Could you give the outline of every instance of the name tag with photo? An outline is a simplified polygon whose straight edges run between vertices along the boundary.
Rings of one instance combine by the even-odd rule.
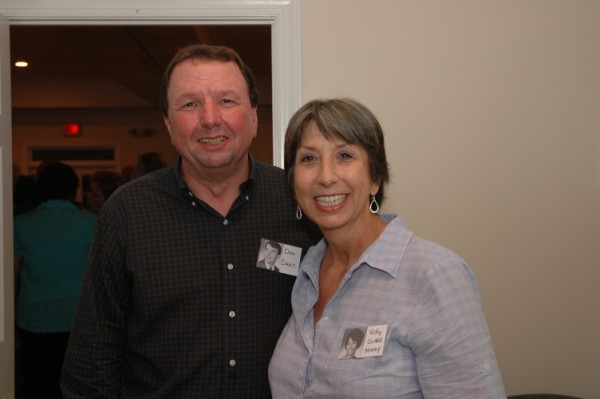
[[[268,239],[261,239],[261,244],[258,255],[256,267],[270,271],[282,273],[294,276],[297,276],[299,268],[302,250],[302,248]]]
[[[379,356],[383,355],[388,325],[374,325],[376,326],[360,327],[347,329],[344,334],[338,360],[356,359]]]

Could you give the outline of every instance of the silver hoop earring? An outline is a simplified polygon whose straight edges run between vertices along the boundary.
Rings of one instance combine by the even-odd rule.
[[[299,220],[301,220],[303,216],[301,208],[300,208],[298,204],[297,206],[296,215],[296,219]]]
[[[369,205],[369,209],[372,214],[376,214],[379,212],[380,208],[378,203],[374,195],[372,195],[370,196],[371,200]]]

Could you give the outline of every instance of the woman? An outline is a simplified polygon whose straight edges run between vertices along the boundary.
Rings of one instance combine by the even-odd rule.
[[[342,359],[357,359],[356,353],[362,344],[364,337],[364,332],[359,328],[355,328],[348,331],[344,340],[342,351],[339,358]]]
[[[361,104],[347,99],[310,101],[296,112],[289,123],[285,144],[285,168],[298,205],[297,218],[307,217],[319,226],[325,238],[304,257],[292,296],[293,314],[281,336],[269,367],[270,384],[274,398],[302,397],[307,398],[506,398],[482,309],[475,279],[467,264],[453,252],[413,235],[396,215],[377,215],[389,177],[382,129],[373,114]],[[365,331],[364,341],[351,360],[340,358],[340,348],[349,331],[357,327]]]

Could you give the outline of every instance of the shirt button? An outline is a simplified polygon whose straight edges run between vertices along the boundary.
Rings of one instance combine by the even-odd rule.
[[[236,315],[237,314],[233,311],[229,311],[229,316],[230,318],[234,318]]]
[[[227,266],[228,270],[233,270],[234,267],[233,264],[229,263]]]
[[[192,191],[188,192],[188,195],[191,197],[193,197],[193,193],[191,192]]]
[[[227,226],[229,222],[227,221],[229,220],[225,219],[224,218],[223,223],[226,227]]]
[[[247,194],[245,197],[246,201],[250,200],[249,199],[249,197]]]
[[[193,201],[192,204],[193,207],[197,205],[195,201]]]
[[[233,367],[236,365],[236,361],[233,359],[232,358],[229,362],[229,364],[232,368]]]

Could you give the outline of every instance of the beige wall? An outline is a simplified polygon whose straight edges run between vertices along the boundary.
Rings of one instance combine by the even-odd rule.
[[[600,3],[596,0],[421,1],[389,0],[301,0],[302,86],[304,100],[322,96],[352,96],[362,101],[378,115],[386,132],[393,177],[385,210],[401,213],[414,232],[450,247],[469,261],[479,280],[485,308],[508,393],[541,392],[569,393],[591,399],[600,397],[599,367],[600,347],[600,128]],[[14,118],[15,162],[25,162],[19,134],[34,127]],[[84,126],[83,140],[106,129],[99,123]],[[48,134],[61,135],[63,131],[56,127],[36,132],[41,143]],[[127,141],[126,152],[146,148],[138,141]],[[114,123],[114,130],[130,127]]]
[[[600,397],[600,93],[600,1],[493,1],[301,0],[303,101],[322,96],[349,96],[361,100],[377,114],[385,130],[393,181],[385,208],[402,214],[414,232],[453,248],[470,263],[479,280],[486,313],[508,394],[531,392],[569,393],[591,399]]]

